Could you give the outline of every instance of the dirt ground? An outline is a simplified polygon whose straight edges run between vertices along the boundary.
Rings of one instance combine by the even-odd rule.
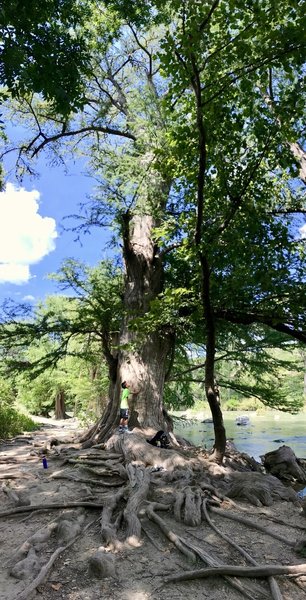
[[[85,481],[55,478],[56,474],[61,472],[73,477],[76,471],[74,463],[65,462],[65,447],[59,455],[51,452],[47,458],[48,468],[43,468],[39,445],[43,442],[50,446],[51,438],[66,439],[75,433],[77,424],[74,420],[54,421],[45,419],[40,430],[26,437],[21,436],[10,443],[2,443],[0,447],[0,535],[1,541],[0,600],[23,600],[34,597],[44,600],[95,600],[100,598],[122,600],[159,600],[166,597],[171,600],[184,600],[188,598],[211,600],[239,600],[246,596],[231,586],[228,580],[218,576],[174,583],[165,583],[166,576],[206,567],[199,557],[195,565],[191,563],[147,516],[142,519],[142,539],[133,545],[124,544],[113,553],[102,547],[99,518],[102,508],[69,507],[69,503],[81,501],[102,504],[105,491],[117,491],[116,480],[113,488],[90,484]],[[240,502],[239,514],[249,518],[284,537],[289,543],[277,540],[265,534],[215,514],[211,517],[214,525],[251,555],[259,565],[295,565],[305,563],[306,559],[298,555],[292,545],[305,535],[306,523],[301,507],[290,502],[278,502],[269,507],[256,507]],[[221,563],[246,566],[248,562],[206,522],[197,527],[189,527],[174,520],[173,515],[163,512],[162,519],[176,535],[183,537]],[[306,596],[306,577],[293,578],[277,576],[283,600],[304,600]],[[253,588],[247,597],[262,600],[272,598],[267,579],[238,579],[242,584]],[[89,560],[99,548],[107,555],[108,572],[98,578],[89,567]],[[31,589],[31,583],[52,557],[55,562],[35,591]],[[71,443],[69,453],[77,458],[82,452],[77,444]],[[79,533],[71,541],[68,536],[72,529],[72,523],[79,525]],[[27,541],[32,540],[36,534],[35,551],[27,553]],[[23,503],[19,513],[3,516],[4,512],[12,509]],[[60,521],[67,524],[59,537],[57,525]],[[40,505],[40,510],[26,510],[31,505]],[[54,558],[56,549],[69,546]],[[58,504],[59,508],[45,508],[50,504]],[[26,560],[24,571],[20,567],[21,560]],[[274,518],[283,520],[285,524],[274,522]],[[15,573],[17,562],[20,566]]]

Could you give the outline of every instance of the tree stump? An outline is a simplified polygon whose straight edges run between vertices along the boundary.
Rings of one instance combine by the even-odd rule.
[[[283,445],[276,450],[265,454],[262,458],[263,460],[263,464],[267,471],[279,479],[289,481],[297,481],[302,483],[306,483],[306,473],[301,464],[290,447]]]

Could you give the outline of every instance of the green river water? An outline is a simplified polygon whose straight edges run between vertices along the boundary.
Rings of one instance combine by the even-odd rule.
[[[268,452],[276,449],[283,444],[290,446],[298,458],[306,458],[306,413],[301,413],[297,415],[292,415],[275,411],[262,413],[250,412],[246,413],[232,412],[224,412],[223,415],[227,438],[233,441],[238,450],[246,453],[260,461],[260,456]],[[212,447],[214,438],[213,424],[203,423],[200,421],[211,416],[206,412],[197,416],[198,421],[190,423],[190,421],[175,424],[175,432],[196,445],[201,445],[209,449]],[[238,426],[235,421],[236,417],[242,414],[248,415],[250,420],[249,424],[245,426]]]

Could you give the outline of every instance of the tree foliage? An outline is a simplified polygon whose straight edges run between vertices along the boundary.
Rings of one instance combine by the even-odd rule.
[[[54,406],[58,394],[62,393],[65,397],[66,408],[87,415],[98,415],[108,399],[108,380],[109,372],[115,361],[118,328],[122,318],[122,300],[121,296],[122,278],[120,271],[109,262],[105,262],[94,268],[90,268],[71,260],[65,262],[60,272],[55,275],[63,291],[69,287],[69,295],[51,296],[32,310],[11,303],[4,305],[3,322],[1,329],[1,371],[6,376],[14,376],[17,393],[17,399],[27,406],[34,414],[48,414]]]
[[[15,97],[26,97],[34,93],[41,93],[44,99],[48,100],[54,109],[65,115],[82,108],[85,102],[84,78],[87,74],[93,40],[92,19],[103,10],[102,6],[87,1],[79,2],[72,0],[50,0],[43,2],[36,0],[29,0],[25,3],[21,0],[3,0],[0,15],[0,34],[1,38],[0,57],[1,61],[0,80]],[[112,23],[102,19],[99,20],[101,28],[107,28],[110,38],[116,27],[115,18]]]
[[[302,174],[305,60],[305,5],[301,3],[269,0],[245,3],[229,0],[209,2],[191,1],[141,2],[134,6],[122,0],[106,1],[93,26],[96,35],[84,80],[83,110],[66,118],[50,116],[49,106],[34,98],[15,106],[15,114],[26,120],[32,130],[20,153],[26,165],[40,152],[49,147],[62,158],[65,149],[78,142],[80,151],[87,156],[98,183],[96,195],[84,210],[82,227],[113,225],[116,247],[121,246],[126,269],[122,342],[128,340],[125,350],[145,347],[145,341],[157,334],[170,348],[165,354],[171,368],[174,342],[177,348],[189,343],[201,343],[205,350],[205,388],[221,441],[220,454],[225,441],[221,415],[214,390],[217,363],[225,346],[241,353],[243,344],[250,349],[244,353],[245,370],[252,370],[256,392],[276,403],[276,397],[262,367],[265,360],[265,341],[272,331],[278,333],[281,346],[286,336],[300,342],[306,342],[305,301],[305,244],[299,235],[297,218],[306,213]],[[99,314],[99,297],[93,309],[100,323],[113,317],[117,310]],[[102,26],[113,15],[115,41]],[[69,285],[83,285],[78,273],[72,269]],[[88,322],[88,313],[82,321],[82,306],[88,307],[88,301],[78,304],[78,323]],[[108,343],[102,349],[110,364],[115,367]],[[262,348],[256,357],[249,344]],[[59,332],[67,325],[64,319],[58,324]],[[291,408],[284,400],[282,408]],[[119,361],[127,356],[121,351]]]

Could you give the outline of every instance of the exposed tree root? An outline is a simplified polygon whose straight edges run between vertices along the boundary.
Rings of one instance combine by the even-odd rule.
[[[146,466],[163,467],[165,470],[172,471],[176,468],[181,467],[185,468],[192,467],[195,461],[178,449],[178,450],[158,448],[147,443],[145,433],[140,430],[136,429],[129,435],[124,435],[114,434],[104,446],[108,450],[122,451],[127,463],[135,461]]]
[[[15,489],[13,489],[9,486],[3,484],[1,489],[15,506],[19,506],[30,505],[30,503],[29,494],[25,492],[20,492]]]
[[[156,523],[161,530],[165,535],[188,560],[193,563],[195,562],[197,556],[207,564],[211,566],[218,566],[220,563],[209,554],[195,545],[187,541],[183,538],[172,531],[161,517],[157,515],[154,509],[154,505],[150,505],[146,510],[147,516],[155,523]],[[249,592],[239,581],[231,578],[226,578],[227,582],[250,600],[254,600],[254,595],[253,591]],[[265,596],[260,589],[260,600]]]
[[[143,533],[144,532],[148,539],[155,548],[160,552],[164,552],[164,551],[163,547],[159,544],[157,542],[154,538],[153,535],[151,535],[145,526],[143,522],[143,520],[141,520],[141,525]]]
[[[101,518],[100,516],[101,535],[103,543],[111,550],[116,550],[120,548],[120,544],[117,536],[118,522],[113,520],[113,514],[118,505],[119,502],[126,493],[128,488],[122,488],[115,494],[109,494],[105,499],[105,504],[103,508]]]
[[[115,553],[139,544],[142,530],[156,549],[161,552],[165,552],[151,532],[157,527],[190,564],[200,559],[208,567],[195,571],[169,575],[164,582],[175,582],[202,577],[221,575],[227,584],[250,600],[265,600],[267,596],[267,583],[241,582],[236,577],[262,577],[268,579],[273,600],[282,600],[282,595],[273,575],[306,575],[306,564],[289,567],[278,565],[258,565],[254,558],[213,523],[209,512],[235,521],[266,534],[295,549],[295,542],[241,515],[238,511],[248,510],[236,504],[229,496],[246,498],[254,504],[269,504],[284,497],[296,502],[296,493],[288,491],[276,478],[256,472],[231,473],[229,469],[208,462],[206,454],[195,449],[183,450],[180,446],[170,449],[156,448],[146,442],[147,433],[137,430],[129,435],[113,434],[101,451],[78,451],[77,455],[67,450],[64,463],[72,466],[52,474],[49,479],[66,479],[73,482],[78,489],[80,483],[100,487],[98,500],[84,498],[90,491],[85,491],[82,499],[71,502],[15,506],[0,513],[0,519],[18,514],[83,507],[101,512],[99,518],[102,544],[91,557],[90,573],[98,578],[115,576]],[[12,600],[28,600],[38,586],[45,581],[57,557],[79,538],[85,532],[81,530],[85,514],[71,517],[66,515],[57,519],[28,538],[10,559],[10,564],[28,559],[28,565],[32,560],[34,572],[40,570],[33,581]],[[224,540],[233,547],[250,563],[251,567],[226,565],[217,555],[213,555],[210,547],[206,550],[202,539],[198,544],[176,533],[169,521],[157,514],[157,510],[164,510],[181,525],[199,528],[204,521]],[[35,544],[44,543],[56,528],[59,546],[42,568],[37,556]],[[7,496],[14,505],[20,503],[20,496],[12,487],[4,486]],[[215,507],[226,501],[236,508],[237,513]],[[92,478],[81,477],[76,467],[90,473]],[[149,519],[152,524],[146,528],[143,519]],[[96,429],[95,439],[100,435]],[[266,519],[270,517],[262,511]],[[205,524],[201,531],[206,531]]]
[[[257,514],[264,516],[267,519],[278,524],[284,525],[284,526],[304,531],[306,530],[306,525],[300,524],[296,524],[298,523],[293,524],[288,521],[283,521],[285,520],[276,517],[269,514],[265,511],[261,511]]]
[[[203,504],[203,510],[207,521],[214,531],[223,539],[233,547],[247,560],[254,566],[258,566],[258,564],[253,557],[240,546],[234,542],[231,538],[222,532],[214,525],[209,516],[207,509],[207,500],[204,499]],[[268,580],[273,600],[283,600],[283,598],[278,585],[276,581],[273,577],[269,577]]]
[[[84,502],[80,500],[75,502],[55,503],[40,505],[34,505],[18,507],[5,511],[0,512],[0,518],[3,518],[7,516],[12,516],[21,513],[25,512],[29,512],[42,509],[45,510],[63,509],[81,507],[95,509],[99,509],[103,508],[104,504],[100,503],[88,502]]]
[[[20,480],[25,479],[29,479],[30,477],[30,476],[21,471],[19,472],[14,471],[14,473],[0,473],[0,480],[12,479],[16,479]]]
[[[96,479],[90,479],[84,478],[77,476],[70,475],[63,473],[55,473],[51,475],[52,480],[53,479],[64,479],[72,481],[79,483],[84,483],[92,485],[94,485],[102,487],[111,487],[111,488],[115,487],[119,487],[121,486],[123,482],[121,481],[116,481],[118,482],[110,481],[112,482],[107,481],[107,482]]]
[[[162,518],[158,515],[156,513],[153,506],[149,505],[146,510],[146,514],[151,521],[155,522],[166,536],[176,547],[181,553],[185,555],[187,559],[191,562],[195,562],[196,558],[194,552],[185,547],[180,538],[177,534],[170,530]]]
[[[287,481],[298,481],[304,483],[306,482],[306,472],[302,465],[296,457],[293,451],[290,447],[283,445],[276,450],[265,454],[263,458],[263,463],[266,470],[280,479]]]
[[[76,457],[78,458],[69,458],[64,462],[71,464],[79,466],[87,466],[104,467],[104,468],[108,466],[106,462],[98,459],[99,458],[95,459],[84,458],[81,456]]]
[[[129,465],[127,471],[130,482],[129,498],[124,513],[124,518],[127,524],[126,540],[130,543],[139,543],[141,535],[141,523],[138,515],[142,502],[148,497],[150,482],[150,470],[143,467],[134,467],[133,465]]]
[[[86,526],[83,531],[73,538],[69,543],[64,546],[57,548],[50,558],[48,562],[43,566],[39,573],[31,583],[21,592],[16,595],[13,600],[28,600],[35,591],[46,579],[54,563],[59,556],[72,545],[82,536],[84,535],[85,531],[95,523],[98,519],[95,519]]]
[[[225,518],[234,520],[247,526],[260,531],[288,545],[288,546],[295,547],[296,541],[288,540],[288,538],[280,535],[267,528],[266,526],[260,525],[251,520],[244,517],[239,516],[231,512],[210,506],[210,511],[220,515]]]
[[[14,565],[24,558],[28,553],[31,547],[44,542],[48,540],[57,527],[57,523],[58,522],[54,521],[40,529],[35,533],[25,540],[15,553],[11,556],[6,566]]]
[[[274,565],[254,567],[244,567],[228,565],[223,565],[220,567],[202,569],[194,571],[190,571],[180,574],[170,576],[165,579],[166,583],[183,581],[214,576],[220,576],[224,575],[255,578],[270,577],[281,575],[289,575],[297,577],[302,575],[306,575],[306,564],[301,564],[299,565],[293,565],[289,566],[285,565]]]
[[[253,585],[255,584],[250,585],[242,584],[238,579],[234,577],[230,577],[225,575],[223,578],[230,586],[237,590],[241,593],[247,598],[252,599],[256,596],[261,600],[266,597],[268,597],[266,591],[261,587]],[[183,543],[189,548],[194,551],[197,556],[206,564],[211,567],[215,567],[222,566],[221,561],[216,558],[211,552],[207,553],[201,548],[185,539],[180,538]]]
[[[77,466],[83,470],[99,477],[111,477],[118,476],[124,479],[126,479],[126,472],[123,466],[121,471],[121,473],[119,468],[117,469],[112,469],[114,470],[102,468],[102,469],[97,468],[93,468],[82,463]]]
[[[231,475],[230,482],[230,486],[227,492],[227,496],[231,498],[237,498],[244,499],[254,505],[259,506],[263,505],[268,506],[272,505],[275,499],[297,502],[297,497],[292,488],[285,487],[277,478],[271,475],[265,475],[256,472],[242,473],[238,472]]]

